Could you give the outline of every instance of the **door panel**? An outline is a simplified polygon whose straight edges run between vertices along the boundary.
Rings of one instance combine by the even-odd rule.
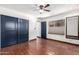
[[[4,19],[2,21],[2,16],[1,19],[1,47],[5,46],[7,43],[7,41],[5,37],[5,23],[6,23]]]
[[[28,40],[28,34],[29,30],[28,32],[29,28],[29,24],[28,21],[23,19],[19,19],[18,22],[18,42],[23,42]]]
[[[2,41],[3,43],[1,44],[5,46],[17,43],[17,18],[12,17],[8,16],[3,16],[1,17],[2,21],[1,23],[3,24],[1,24],[2,28]],[[4,37],[4,38],[3,39],[3,37]],[[5,42],[6,42],[6,43],[5,44]]]
[[[41,36],[42,38],[46,38],[46,22],[41,22]]]

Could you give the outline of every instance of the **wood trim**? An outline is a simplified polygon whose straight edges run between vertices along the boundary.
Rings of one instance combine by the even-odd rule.
[[[79,46],[79,44],[76,44],[68,42],[58,40],[47,38],[47,40],[55,41],[68,44]]]
[[[29,42],[36,40],[36,38],[34,39],[29,40]],[[28,42],[28,41],[27,40],[27,42]]]
[[[37,36],[37,38],[42,38],[39,36]]]
[[[68,35],[66,37],[70,39],[78,39],[78,36],[74,36]]]
[[[76,16],[66,17],[66,38],[73,39],[79,39],[79,16],[78,15]],[[78,17],[78,36],[67,35],[67,18],[71,18],[72,17]]]
[[[66,39],[67,37],[67,16],[66,18]]]
[[[59,35],[63,35],[65,34],[53,33],[47,33],[49,34],[53,35],[51,34]]]
[[[74,15],[76,16],[70,16],[65,18],[67,18],[78,17],[79,15]]]

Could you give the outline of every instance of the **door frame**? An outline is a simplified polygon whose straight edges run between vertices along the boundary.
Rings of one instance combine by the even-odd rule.
[[[79,16],[78,15],[76,16],[70,16],[73,17],[78,17],[78,36],[75,36],[67,35],[67,18],[68,18],[70,17],[66,17],[66,38],[75,39],[77,39],[78,41],[79,37]]]

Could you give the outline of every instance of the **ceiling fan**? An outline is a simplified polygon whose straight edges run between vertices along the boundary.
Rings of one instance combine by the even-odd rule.
[[[50,4],[40,4],[42,5],[37,5],[39,9],[40,14],[44,11],[49,12],[51,11],[46,8],[50,6]]]

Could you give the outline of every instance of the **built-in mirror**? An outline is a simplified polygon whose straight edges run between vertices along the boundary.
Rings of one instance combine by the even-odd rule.
[[[79,34],[78,29],[78,16],[75,16],[71,17],[67,17],[66,20],[66,38],[74,39],[78,39],[78,32]]]

